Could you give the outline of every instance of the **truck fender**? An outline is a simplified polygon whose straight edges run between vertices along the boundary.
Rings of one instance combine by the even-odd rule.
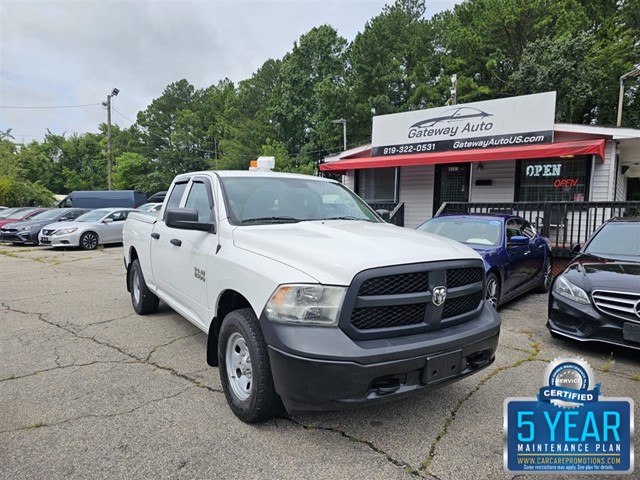
[[[234,290],[225,290],[220,296],[217,305],[216,315],[213,319],[209,327],[207,341],[207,349],[206,356],[208,365],[213,366],[218,366],[218,342],[219,334],[223,320],[229,313],[235,310],[247,308],[251,308],[249,301],[240,293]]]

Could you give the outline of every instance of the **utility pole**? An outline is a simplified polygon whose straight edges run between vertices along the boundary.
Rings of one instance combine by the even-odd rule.
[[[452,105],[456,105],[457,101],[457,74],[452,74],[450,78],[451,80],[450,97],[451,103]]]
[[[118,95],[119,91],[117,88],[114,88],[111,93],[107,95],[107,101],[103,102],[103,106],[107,106],[107,151],[108,155],[107,162],[107,172],[108,190],[112,190],[112,166],[113,162],[112,157],[111,129],[111,98]]]
[[[634,78],[640,78],[640,66],[637,66],[635,69],[622,75],[619,80],[619,96],[616,127],[620,127],[622,122],[622,114],[624,99],[624,84],[627,79]]]
[[[347,146],[346,127],[346,123],[347,123],[346,119],[342,118],[335,120],[331,120],[331,123],[338,124],[342,124],[343,126],[343,151],[347,151]]]

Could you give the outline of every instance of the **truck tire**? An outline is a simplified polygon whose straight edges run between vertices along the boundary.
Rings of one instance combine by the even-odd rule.
[[[132,306],[137,314],[143,315],[157,312],[159,301],[158,297],[147,288],[138,258],[132,262],[129,278],[129,288],[131,295]]]
[[[218,351],[219,371],[222,385],[228,404],[235,415],[245,423],[253,423],[269,419],[278,413],[281,408],[281,402],[274,387],[266,343],[257,318],[251,309],[241,309],[230,312],[223,320],[218,343]]]

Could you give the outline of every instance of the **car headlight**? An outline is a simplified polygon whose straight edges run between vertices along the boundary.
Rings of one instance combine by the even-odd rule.
[[[278,323],[301,324],[329,326],[337,325],[340,311],[346,292],[346,287],[342,287],[298,284],[299,285],[284,285],[279,287],[271,297],[265,308],[266,315],[269,320]]]
[[[560,275],[557,279],[552,290],[559,295],[565,297],[578,303],[585,304],[590,304],[589,298],[586,292],[581,288],[572,283],[563,276],[565,275]]]
[[[72,227],[70,228],[66,228],[55,231],[52,235],[52,236],[56,236],[61,235],[73,233],[76,231],[77,231],[77,227]]]
[[[32,229],[35,227],[32,225],[30,226],[25,226],[19,227],[18,226],[17,231],[27,231]]]

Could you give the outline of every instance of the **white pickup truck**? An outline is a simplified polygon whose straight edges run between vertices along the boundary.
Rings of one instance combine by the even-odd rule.
[[[480,256],[468,247],[444,238],[389,225],[363,201],[337,181],[317,177],[258,171],[206,171],[179,175],[174,179],[158,216],[130,213],[124,227],[124,259],[133,308],[139,314],[155,313],[160,299],[208,334],[206,358],[209,365],[219,367],[222,386],[232,411],[245,423],[268,419],[284,407],[289,411],[336,409],[386,400],[431,387],[443,385],[474,373],[494,362],[500,327],[499,314],[484,301],[484,267]]]

